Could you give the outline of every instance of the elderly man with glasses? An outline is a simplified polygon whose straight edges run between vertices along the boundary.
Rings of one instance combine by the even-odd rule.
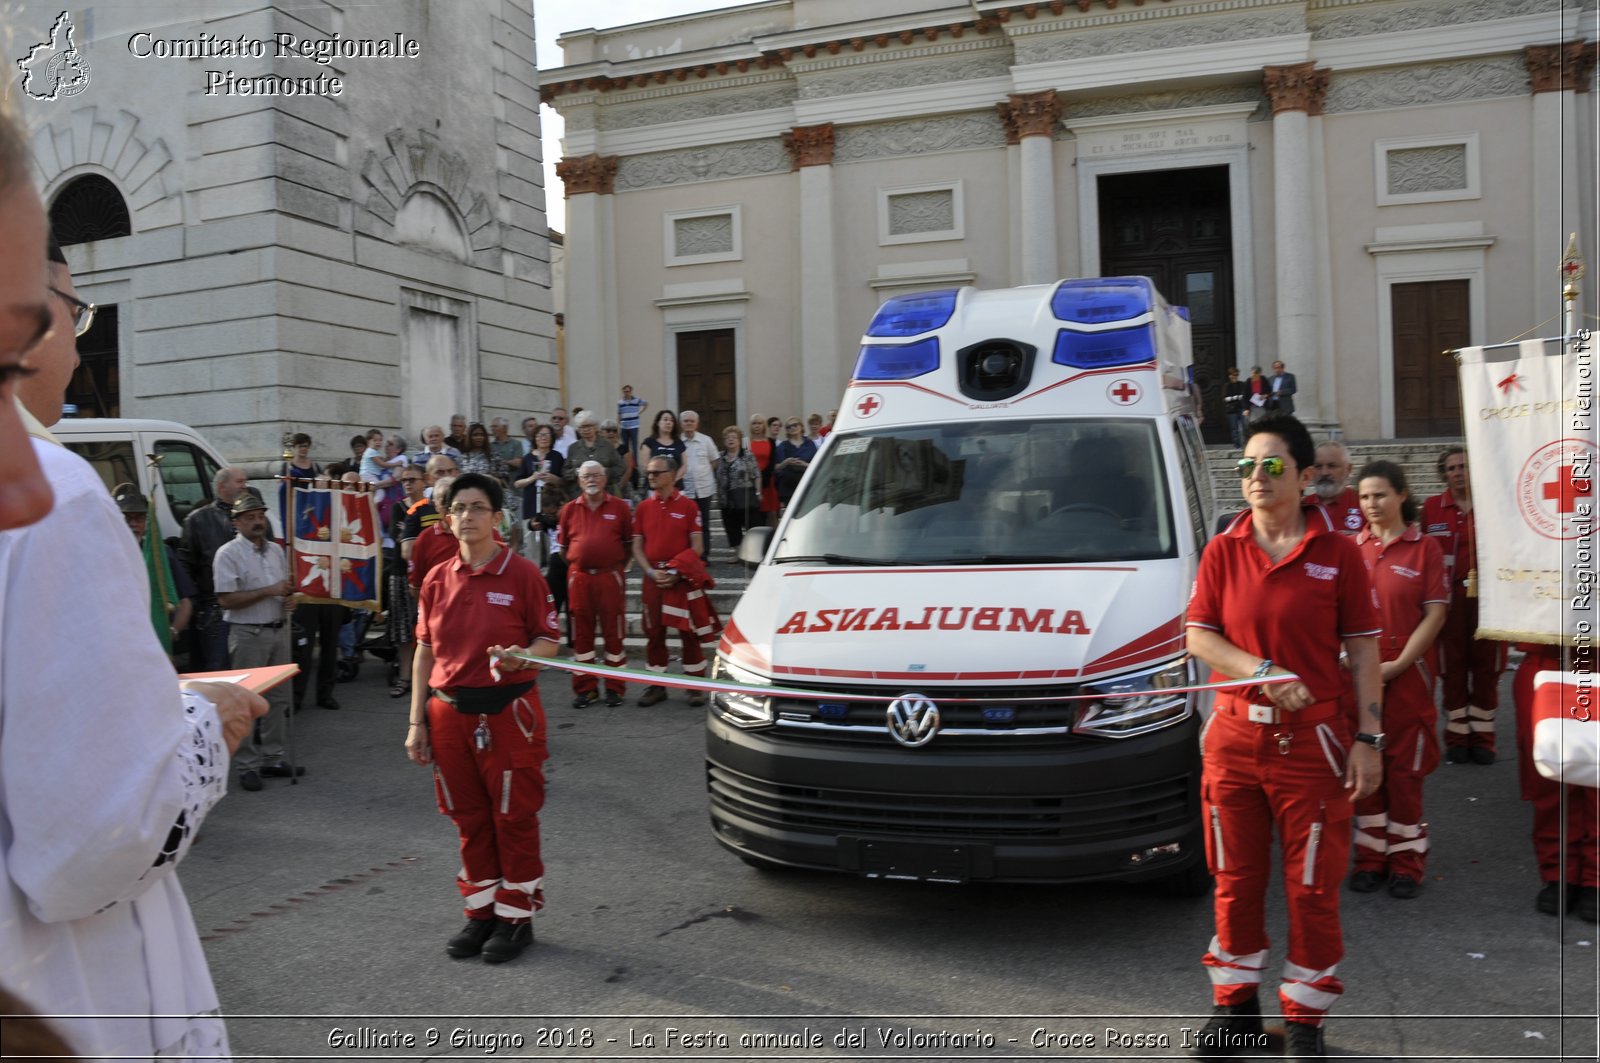
[[[592,459],[579,467],[576,479],[581,494],[561,507],[558,535],[567,560],[568,604],[574,660],[592,664],[595,659],[595,624],[600,623],[607,667],[626,667],[625,572],[631,560],[632,516],[628,503],[606,491],[607,469]],[[573,673],[574,708],[583,709],[597,700],[598,680],[591,674]],[[622,705],[622,682],[608,679],[605,684],[605,704],[610,707]]]
[[[698,506],[676,489],[677,463],[669,456],[652,457],[646,464],[646,478],[654,493],[637,505],[633,554],[644,574],[642,589],[642,621],[647,640],[647,669],[664,675],[669,661],[665,631],[674,627],[680,634],[684,674],[703,678],[708,667],[701,643],[715,638],[720,625],[704,590],[713,585],[701,559],[704,534]],[[639,706],[648,707],[667,699],[665,687],[651,684],[640,697]],[[692,690],[687,701],[691,707],[704,705],[704,694]]]

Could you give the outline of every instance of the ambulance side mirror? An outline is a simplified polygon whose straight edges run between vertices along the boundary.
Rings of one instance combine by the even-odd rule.
[[[771,539],[773,528],[763,526],[750,529],[745,533],[737,552],[738,560],[756,566],[763,560]]]

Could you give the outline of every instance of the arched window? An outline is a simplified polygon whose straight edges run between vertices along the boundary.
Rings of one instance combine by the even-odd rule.
[[[394,230],[396,242],[443,254],[463,263],[471,260],[471,246],[466,233],[456,215],[444,198],[426,188],[416,187],[410,191],[396,215]]]
[[[57,194],[50,208],[50,220],[53,232],[62,246],[131,235],[131,218],[123,198],[111,181],[97,174],[86,174],[71,181]]]

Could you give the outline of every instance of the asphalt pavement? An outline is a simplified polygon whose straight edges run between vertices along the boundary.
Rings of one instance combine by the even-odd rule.
[[[567,676],[547,671],[538,684],[549,718],[548,802],[542,818],[547,875],[535,946],[504,967],[447,958],[442,943],[461,923],[454,830],[436,810],[429,773],[404,758],[405,702],[388,699],[381,663],[369,661],[355,681],[338,687],[342,710],[305,709],[296,719],[295,743],[309,772],[297,786],[274,778],[261,793],[232,792],[211,813],[182,871],[240,1059],[535,1057],[577,1059],[1182,1058],[1182,1037],[1209,1013],[1208,983],[1198,962],[1211,934],[1209,899],[1171,899],[1148,887],[896,884],[821,873],[755,871],[718,847],[709,831],[701,717],[678,692],[661,706],[572,709]],[[1596,926],[1534,912],[1538,880],[1511,759],[1489,767],[1444,765],[1428,784],[1427,806],[1434,844],[1425,891],[1413,901],[1344,893],[1346,992],[1328,1026],[1332,1054],[1379,1059],[1595,1059]],[[1282,939],[1282,906],[1274,902],[1271,926]],[[1502,751],[1512,746],[1508,719],[1502,719]]]

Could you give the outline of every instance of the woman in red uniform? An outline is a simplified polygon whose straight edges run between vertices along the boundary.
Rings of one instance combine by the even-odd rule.
[[[1359,503],[1369,526],[1356,537],[1377,595],[1383,625],[1380,646],[1385,738],[1383,783],[1374,793],[1356,803],[1355,866],[1348,885],[1356,892],[1374,892],[1387,882],[1391,897],[1413,899],[1421,889],[1428,845],[1427,827],[1423,820],[1422,781],[1438,767],[1440,755],[1432,690],[1438,672],[1434,643],[1444,623],[1450,598],[1441,549],[1414,525],[1420,507],[1411,499],[1403,469],[1390,461],[1377,461],[1364,466],[1357,477]]]
[[[449,955],[460,958],[481,954],[487,963],[514,959],[532,940],[531,919],[542,904],[542,864],[538,815],[544,801],[545,718],[527,661],[507,658],[498,664],[504,675],[497,679],[490,667],[490,654],[507,649],[545,657],[555,656],[560,636],[550,591],[535,565],[493,538],[503,511],[503,490],[495,477],[473,472],[457,477],[440,507],[460,545],[456,560],[438,563],[427,576],[419,595],[410,723],[404,748],[416,764],[433,764],[439,810],[453,820],[459,832],[462,870],[457,883],[469,922],[445,944]]]
[[[1382,733],[1376,611],[1366,570],[1354,541],[1337,532],[1319,508],[1301,504],[1313,472],[1314,445],[1307,429],[1293,417],[1274,414],[1250,424],[1238,469],[1248,510],[1209,544],[1202,557],[1187,620],[1189,652],[1213,669],[1213,679],[1267,678],[1292,672],[1298,678],[1222,692],[1202,737],[1202,808],[1207,820],[1207,857],[1215,880],[1215,935],[1203,960],[1212,981],[1215,1012],[1196,1038],[1196,1056],[1222,1060],[1265,1045],[1258,992],[1268,957],[1264,904],[1277,833],[1290,925],[1280,993],[1289,1058],[1323,1059],[1322,1019],[1344,989],[1336,973],[1343,951],[1338,898],[1350,843],[1351,802],[1369,795],[1380,784]],[[1361,732],[1352,736],[1352,718],[1342,703],[1352,678],[1338,664],[1342,646],[1353,674]]]

